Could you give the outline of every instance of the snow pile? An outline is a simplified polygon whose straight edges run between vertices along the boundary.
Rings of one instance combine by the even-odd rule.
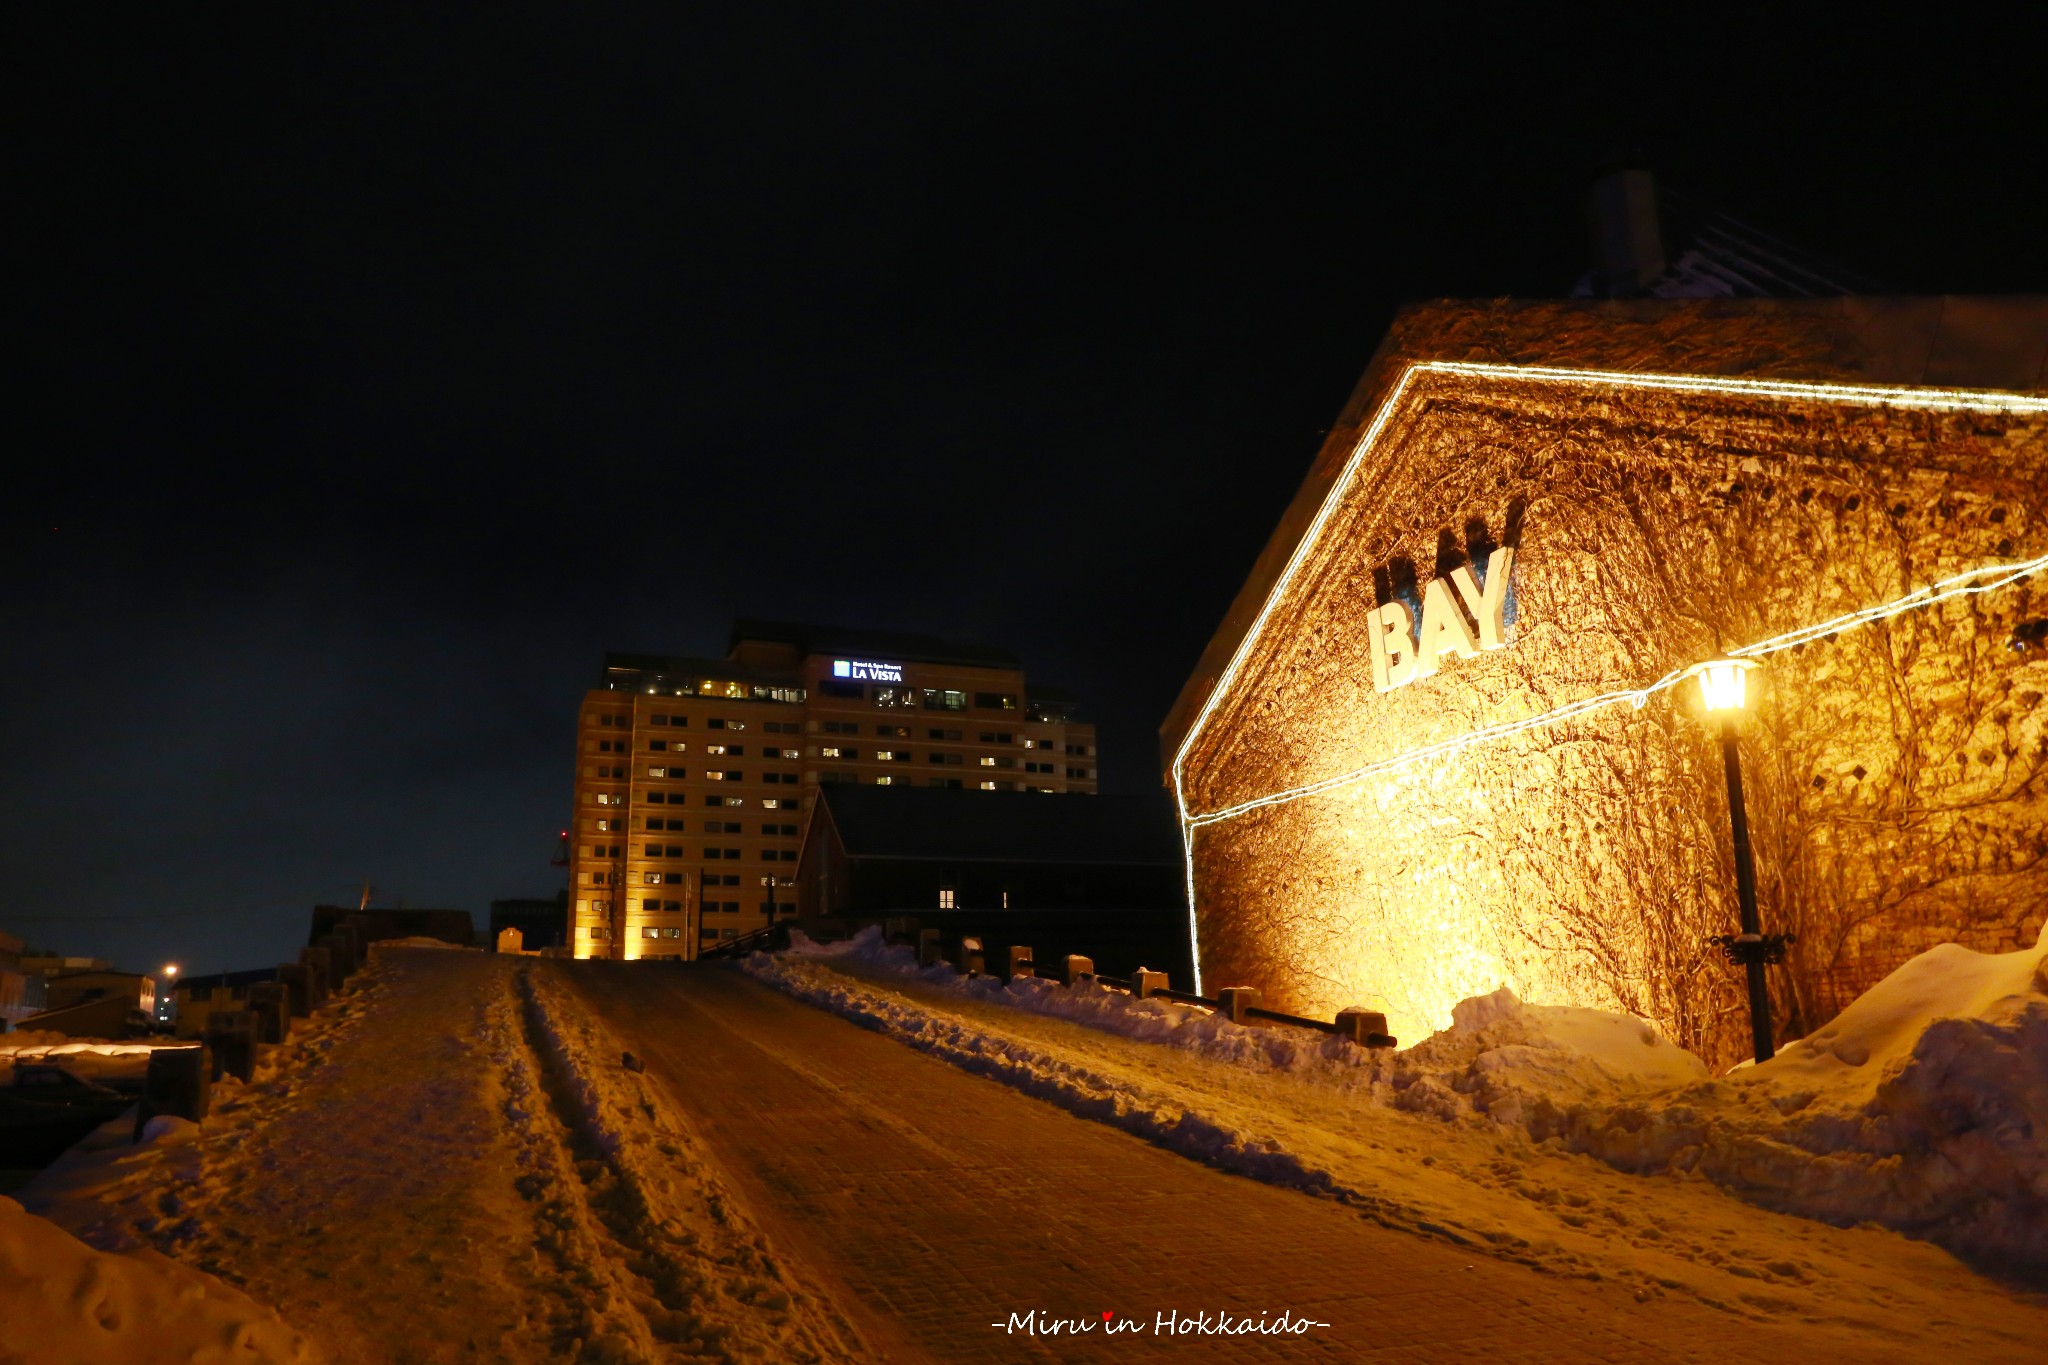
[[[1768,1062],[1667,1096],[1657,1105],[1581,1106],[1555,1115],[1547,1129],[1571,1146],[1629,1170],[1692,1170],[1769,1207],[1841,1223],[1870,1220],[1942,1244],[1980,1266],[2048,1282],[2048,931],[2034,949],[1992,956],[1945,944],[1910,960],[1823,1028]]]
[[[1449,1120],[1486,1122],[1633,1172],[1695,1173],[1766,1207],[1843,1225],[1872,1222],[1939,1243],[1983,1268],[2048,1282],[2048,932],[2036,949],[1990,956],[1947,944],[1910,961],[1828,1025],[1768,1062],[1718,1079],[1644,1020],[1587,1009],[1524,1004],[1506,990],[1460,1003],[1451,1028],[1391,1057],[1302,1030],[1234,1025],[1210,1012],[1092,986],[960,977],[944,966],[920,970],[908,949],[888,947],[875,929],[840,944],[816,945],[798,936],[780,959],[756,953],[744,966],[753,975],[939,1056],[1232,1170],[1344,1197],[1342,1180],[1196,1113],[1157,1113],[1082,1069],[980,1033],[975,1026],[865,989],[822,967],[834,963],[871,976],[908,978],[945,993],[1072,1020],[1099,1030],[1263,1069],[1310,1074],[1354,1088],[1368,1101]]]
[[[143,1365],[147,1362],[184,1363],[317,1360],[307,1342],[273,1313],[214,1277],[148,1251],[125,1255],[96,1251],[7,1197],[0,1198],[0,1358],[22,1362],[61,1361],[69,1365]]]
[[[1454,1006],[1452,1027],[1397,1055],[1392,1083],[1398,1107],[1450,1117],[1477,1111],[1512,1126],[1572,1105],[1610,1105],[1624,1098],[1705,1081],[1710,1073],[1702,1060],[1670,1043],[1648,1020],[1586,1008],[1527,1004],[1504,987],[1490,995],[1469,999]]]
[[[12,1086],[15,1063],[57,1065],[74,1076],[106,1085],[140,1086],[146,1077],[149,1055],[158,1044],[83,1040],[56,1033],[12,1033],[0,1038],[0,1086]]]

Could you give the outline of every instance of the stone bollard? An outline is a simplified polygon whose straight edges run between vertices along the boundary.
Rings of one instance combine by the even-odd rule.
[[[961,938],[958,968],[962,973],[970,976],[984,973],[986,969],[983,943],[980,938],[968,936]]]
[[[208,1018],[205,1040],[213,1055],[211,1078],[217,1082],[225,1072],[248,1084],[253,1078],[256,1061],[256,1021],[252,1011],[220,1011]]]
[[[344,988],[358,966],[352,954],[348,941],[339,935],[330,934],[323,937],[316,946],[324,947],[328,950],[330,971],[329,983],[331,992],[338,993]]]
[[[281,981],[252,983],[248,992],[248,1006],[256,1021],[256,1036],[259,1043],[275,1045],[284,1043],[289,1037],[291,1012],[289,988]]]
[[[331,935],[343,949],[348,963],[347,975],[352,976],[368,964],[368,940],[366,934],[357,926],[345,924],[331,931]]]
[[[933,928],[924,928],[919,930],[917,944],[918,955],[917,959],[920,967],[928,967],[944,961],[940,930]]]
[[[202,1045],[152,1049],[148,1062],[143,1092],[137,1111],[134,1141],[139,1143],[149,1119],[163,1113],[197,1122],[204,1119],[209,1111],[212,1058],[209,1048]]]
[[[1028,945],[1012,945],[1007,949],[1005,978],[1005,982],[1022,977],[1028,978],[1036,976],[1032,950]]]
[[[1075,985],[1084,978],[1091,978],[1094,974],[1094,965],[1090,957],[1069,953],[1064,959],[1062,976],[1065,984],[1070,987]]]
[[[1168,976],[1165,972],[1152,971],[1141,966],[1134,971],[1130,979],[1132,993],[1136,998],[1143,999],[1149,998],[1154,992],[1168,988]]]
[[[306,971],[309,1009],[318,1009],[330,995],[332,977],[330,956],[326,948],[308,947],[300,950],[300,961]]]
[[[1240,986],[1222,987],[1217,993],[1217,1011],[1235,1023],[1241,1024],[1247,1021],[1246,1009],[1259,1006],[1261,1001],[1260,991],[1256,987]]]
[[[308,970],[304,963],[279,964],[277,971],[277,981],[286,989],[290,1014],[296,1018],[309,1017],[313,1005],[308,992]]]
[[[1337,1035],[1364,1047],[1394,1047],[1397,1041],[1387,1033],[1387,1021],[1384,1013],[1352,1007],[1338,1012],[1335,1022]]]

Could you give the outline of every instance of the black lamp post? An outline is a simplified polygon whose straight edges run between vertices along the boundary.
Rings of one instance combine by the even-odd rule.
[[[1697,671],[1707,712],[1718,719],[1729,810],[1740,915],[1741,934],[1716,938],[1731,962],[1745,967],[1755,1059],[1760,1064],[1774,1056],[1773,1035],[1764,967],[1782,961],[1792,935],[1762,935],[1757,907],[1753,861],[1742,782],[1736,718],[1746,705],[1746,674],[1759,665],[1748,659],[1720,658],[1699,667]]]

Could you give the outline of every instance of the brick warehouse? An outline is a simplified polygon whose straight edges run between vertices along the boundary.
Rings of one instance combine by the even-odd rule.
[[[1784,1034],[1805,1033],[1911,955],[1944,941],[1995,951],[2033,942],[2048,903],[2048,649],[2048,299],[1426,304],[1399,318],[1162,731],[1166,775],[1186,815],[1194,927],[1206,984],[1255,981],[1299,1011],[1378,1007],[1408,1037],[1448,1024],[1451,1003],[1507,984],[1529,1000],[1628,1009],[1721,1062],[1746,1055],[1740,977],[1712,940],[1736,926],[1726,807],[1714,745],[1692,686],[1648,688],[1694,662],[1889,603],[1954,576],[1990,571],[1941,603],[1842,628],[1763,658],[1742,738],[1763,922],[1798,939],[1771,981]],[[1485,737],[1593,698],[1634,692],[1582,714]]]

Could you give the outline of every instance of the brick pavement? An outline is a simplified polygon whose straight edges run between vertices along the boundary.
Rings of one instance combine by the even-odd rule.
[[[1371,1223],[1351,1208],[1217,1172],[946,1065],[714,965],[561,964],[563,973],[658,1078],[709,1145],[782,1254],[809,1268],[821,1290],[866,1313],[865,1330],[894,1360],[1100,1360],[1185,1356],[1210,1361],[1879,1361],[1908,1359],[1906,1352],[1830,1325],[1757,1322],[1680,1300],[1637,1301],[1619,1286],[1558,1278]],[[1095,1320],[1104,1309],[1151,1324],[1157,1312],[1305,1313],[1333,1325],[1303,1337],[1103,1335],[1036,1339],[990,1327],[1019,1311]]]

